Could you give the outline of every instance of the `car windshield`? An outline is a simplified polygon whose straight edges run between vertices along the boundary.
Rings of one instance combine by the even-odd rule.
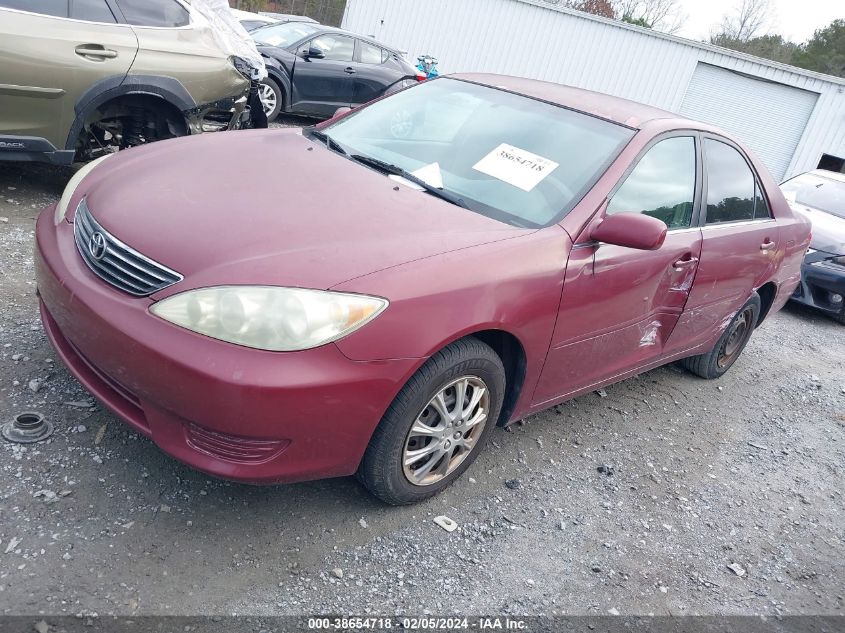
[[[472,210],[517,226],[539,227],[553,223],[569,212],[594,184],[634,134],[634,130],[582,113],[502,90],[457,79],[443,78],[421,84],[363,108],[322,130],[347,154],[364,156],[401,169],[459,200]]]
[[[250,34],[257,43],[262,44],[280,47],[286,47],[295,43],[319,30],[319,26],[308,23],[300,22],[290,22],[282,24],[273,24],[254,30]]]
[[[823,211],[845,219],[845,183],[813,174],[806,173],[796,177],[782,184],[781,188],[787,200],[800,205]]]

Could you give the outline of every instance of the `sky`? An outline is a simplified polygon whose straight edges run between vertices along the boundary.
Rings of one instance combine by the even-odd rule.
[[[826,26],[836,18],[845,18],[845,3],[841,0],[769,0],[774,12],[771,32],[780,34],[798,44],[810,38],[815,30]],[[707,38],[711,30],[716,28],[725,14],[734,11],[741,0],[680,0],[681,9],[688,17],[683,27],[676,34],[687,38],[699,40]]]

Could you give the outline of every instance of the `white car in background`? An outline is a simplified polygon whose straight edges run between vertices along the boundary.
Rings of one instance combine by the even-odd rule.
[[[306,16],[302,15],[267,12],[261,12],[260,15],[266,17],[270,17],[276,19],[277,21],[285,23],[290,22],[306,22],[315,24],[319,24],[318,21]]]
[[[818,309],[845,325],[845,174],[817,169],[792,178],[780,185],[784,195],[793,210],[805,216],[812,223],[812,241],[802,267],[802,279],[793,296],[793,300]]]
[[[234,16],[241,24],[245,30],[250,31],[267,25],[276,23],[281,20],[268,16],[236,9],[231,9]]]

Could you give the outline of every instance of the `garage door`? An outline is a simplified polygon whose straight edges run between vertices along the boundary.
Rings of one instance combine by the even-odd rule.
[[[779,181],[783,178],[805,129],[819,94],[778,83],[757,79],[709,64],[698,63],[682,104],[681,112],[684,116],[718,126],[734,135],[754,151],[766,165],[775,179]]]

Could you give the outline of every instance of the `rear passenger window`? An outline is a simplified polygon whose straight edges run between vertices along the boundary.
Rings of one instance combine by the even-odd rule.
[[[5,8],[16,9],[51,16],[68,18],[68,0],[0,0],[0,8]]]
[[[713,224],[749,220],[768,217],[768,210],[759,189],[754,175],[743,156],[735,149],[728,144],[711,139],[704,139],[705,163],[707,171],[707,201],[706,224]]]
[[[606,213],[610,215],[621,212],[638,212],[663,220],[669,229],[690,227],[693,212],[696,180],[696,161],[695,142],[693,137],[674,137],[659,142],[647,151],[613,197]]]
[[[181,27],[190,24],[190,19],[187,10],[174,0],[117,0],[117,3],[129,24],[138,26],[159,27]]]
[[[379,64],[383,63],[383,57],[381,48],[359,40],[360,50],[360,62],[367,64]]]
[[[108,23],[116,23],[115,18],[108,6],[105,0],[71,0],[71,6],[70,17],[76,19],[93,22]]]

